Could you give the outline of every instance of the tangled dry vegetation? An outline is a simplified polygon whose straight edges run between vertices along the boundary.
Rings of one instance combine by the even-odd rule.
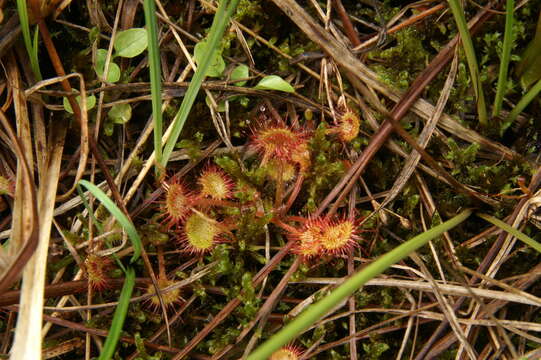
[[[243,359],[312,304],[325,297],[348,277],[402,243],[469,208],[478,213],[385,270],[272,355],[270,359],[536,359],[541,357],[539,279],[541,267],[534,240],[539,238],[539,117],[541,102],[534,96],[520,114],[512,114],[528,90],[538,86],[541,36],[540,0],[514,3],[513,40],[501,105],[494,101],[504,45],[505,1],[463,2],[477,60],[478,83],[460,41],[455,19],[447,1],[350,1],[240,0],[165,168],[158,163],[152,142],[154,126],[143,3],[136,0],[59,2],[28,1],[30,33],[26,34],[16,4],[0,1],[0,238],[3,244],[0,254],[0,354],[16,359],[58,358],[65,359]],[[181,102],[205,51],[205,40],[218,4],[202,0],[156,1],[162,85],[161,98],[165,141],[171,134]],[[496,218],[529,236],[531,247],[487,220]],[[125,220],[111,215],[112,206],[95,197],[92,184],[107,194]],[[131,223],[142,245],[132,241]],[[118,326],[118,344],[109,339]],[[492,115],[483,121],[483,105]],[[118,325],[116,318],[123,310],[125,319]],[[37,50],[36,62],[27,48]]]

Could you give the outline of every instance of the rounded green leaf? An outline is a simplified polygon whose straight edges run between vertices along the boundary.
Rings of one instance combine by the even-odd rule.
[[[276,75],[271,75],[263,78],[259,82],[254,88],[261,90],[274,90],[292,93],[296,90],[286,81],[280,77]]]
[[[219,112],[225,112],[225,101],[222,100],[217,103],[217,109],[215,109]],[[210,108],[212,107],[212,103],[209,97],[207,96],[206,95],[205,101],[208,107]]]
[[[96,73],[99,77],[103,77],[104,68],[105,66],[105,62],[107,55],[107,50],[103,49],[98,49],[96,55],[96,62],[95,69]],[[117,82],[120,78],[120,69],[118,65],[111,60],[109,64],[108,73],[107,79],[104,81],[111,83]]]
[[[241,64],[234,68],[234,69],[231,74],[231,80],[245,79],[249,77],[249,68],[246,64]],[[242,86],[246,84],[246,81],[238,81],[240,82],[235,82],[234,85],[238,86]]]
[[[96,103],[96,97],[93,95],[89,96],[87,96],[86,101],[87,111],[88,111],[95,107]],[[72,108],[67,97],[63,97],[63,104],[64,108],[67,112],[72,114],[74,113]],[[76,96],[76,100],[79,105],[80,105],[80,96]]]
[[[220,77],[225,69],[225,62],[221,55],[220,49],[216,49],[213,53],[212,61],[207,71],[206,76],[213,77]],[[196,44],[194,50],[194,58],[195,62],[199,65],[202,61],[203,57],[205,56],[205,52],[207,44],[206,39]]]
[[[146,29],[142,28],[133,28],[123,31],[119,32],[116,37],[114,44],[114,48],[116,51],[116,55],[121,57],[132,58],[139,55],[147,48],[148,42],[148,38]]]
[[[124,124],[128,122],[131,118],[132,114],[132,109],[130,105],[131,104],[126,103],[124,104],[115,104],[108,113],[108,116],[114,123],[119,124]]]

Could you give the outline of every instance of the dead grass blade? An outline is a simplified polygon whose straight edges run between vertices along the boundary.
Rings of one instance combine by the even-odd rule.
[[[33,172],[32,142],[30,135],[30,125],[28,119],[28,112],[22,91],[22,83],[17,65],[14,56],[8,56],[6,76],[7,75],[9,87],[12,93],[15,112],[17,120],[17,133],[16,135],[4,113],[0,111],[0,121],[3,126],[18,160],[16,182],[15,201],[12,215],[12,230],[8,248],[1,248],[1,263],[2,273],[0,281],[0,291],[5,291],[17,280],[23,268],[34,252],[38,244],[39,226],[37,211],[37,204]]]
[[[48,142],[49,146],[46,172],[41,177],[42,181],[38,192],[39,222],[39,242],[35,254],[25,266],[23,273],[23,280],[21,292],[21,310],[18,318],[17,329],[10,359],[14,360],[33,359],[39,359],[42,353],[41,340],[42,315],[44,299],[44,290],[48,251],[51,232],[52,222],[64,142],[67,127],[65,123],[57,122],[51,131],[51,137]]]
[[[18,279],[23,267],[28,261],[34,252],[38,244],[39,228],[37,209],[37,203],[34,183],[23,148],[19,140],[11,128],[9,122],[2,111],[0,111],[0,122],[9,136],[15,152],[18,158],[17,181],[13,214],[13,219],[11,235],[7,250],[3,247],[0,248],[0,269],[1,273],[0,284],[0,293],[4,292]]]

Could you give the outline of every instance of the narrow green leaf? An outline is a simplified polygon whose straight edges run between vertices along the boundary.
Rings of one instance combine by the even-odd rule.
[[[152,113],[154,126],[153,135],[156,164],[161,164],[162,158],[162,146],[163,124],[162,113],[161,109],[162,105],[161,91],[162,87],[161,70],[161,65],[159,53],[159,47],[155,4],[155,0],[144,0],[143,6],[148,33],[148,53],[150,77],[152,105]],[[159,175],[159,170],[156,170],[157,175]]]
[[[475,94],[477,98],[477,108],[479,121],[483,127],[488,125],[488,118],[482,85],[479,73],[479,69],[472,40],[469,31],[465,17],[465,13],[459,0],[448,0],[449,6],[453,14],[460,36],[462,45],[464,49]]]
[[[505,120],[504,124],[502,125],[501,132],[501,136],[509,126],[515,121],[518,116],[537,96],[541,91],[541,78],[521,99],[518,104],[514,107]]]
[[[295,338],[314,323],[319,320],[338,304],[350,296],[368,281],[375,277],[425,244],[430,240],[453,228],[468,218],[471,214],[471,210],[465,210],[451,219],[423,233],[416,236],[380,257],[353,275],[328,295],[316,303],[310,306],[303,312],[264,343],[248,356],[247,360],[257,360],[266,359],[275,351]]]
[[[125,320],[128,310],[131,297],[135,283],[135,273],[132,267],[128,267],[126,273],[124,284],[115,310],[111,326],[110,326],[108,335],[104,344],[102,352],[100,353],[99,360],[108,360],[113,357]]]
[[[534,37],[525,50],[521,57],[521,61],[517,64],[516,73],[520,78],[521,85],[525,89],[529,88],[532,84],[541,79],[541,10],[540,10]]]
[[[86,97],[86,101],[87,111],[88,111],[95,107],[96,103],[96,97],[93,95],[91,95]],[[67,97],[63,97],[63,104],[64,108],[68,113],[73,114],[73,110],[71,106]],[[76,98],[77,103],[80,104],[81,97],[78,95]]]
[[[33,41],[32,45],[31,64],[32,70],[35,74],[36,78],[38,81],[42,79],[41,70],[40,72],[38,53],[39,55],[38,49],[39,51],[39,28],[36,24],[35,28]]]
[[[274,90],[292,93],[296,90],[286,81],[280,77],[276,75],[271,75],[265,77],[260,80],[258,84],[254,87],[255,89],[266,90]]]
[[[130,261],[132,263],[138,259],[142,250],[142,243],[138,233],[130,219],[126,216],[108,196],[99,188],[95,185],[85,180],[80,180],[79,184],[83,186],[89,190],[115,218],[124,229],[128,235],[133,247],[133,255]]]
[[[108,113],[108,116],[114,123],[119,124],[124,124],[128,122],[131,118],[132,114],[132,108],[129,103],[124,103],[122,104],[116,104],[112,106]]]
[[[541,254],[541,244],[520,231],[512,227],[506,223],[492,216],[481,213],[476,214],[476,215],[498,227],[512,235],[526,244],[533,248]]]
[[[492,115],[494,117],[499,115],[502,105],[508,81],[508,71],[511,54],[511,50],[513,45],[513,25],[514,17],[513,17],[515,2],[514,0],[506,0],[506,20],[503,45],[502,51],[502,55],[500,63],[496,94],[494,102],[493,111]]]
[[[92,218],[94,226],[97,228],[100,234],[103,234],[103,227],[100,221],[96,218],[94,213],[88,202],[88,201],[80,185],[81,184],[77,184],[76,188],[83,205],[88,212],[89,216]],[[120,268],[121,268],[123,272],[126,272],[126,268],[120,260],[116,255],[117,254],[112,254],[112,255],[116,262],[119,267]],[[107,243],[105,244],[109,247],[113,246],[112,245]]]
[[[142,28],[133,28],[128,30],[120,31],[116,37],[114,43],[114,47],[117,56],[132,58],[139,55],[147,48],[148,42],[148,38],[146,29]]]
[[[246,64],[241,64],[234,68],[234,69],[231,73],[231,80],[236,81],[234,80],[245,79],[249,77],[249,68]],[[243,81],[239,81],[234,83],[234,85],[239,86],[243,86],[245,85],[247,81],[245,80]]]
[[[223,0],[219,2],[219,6],[213,20],[208,38],[208,46],[205,50],[205,55],[202,60],[193,76],[179,110],[173,120],[173,127],[172,132],[164,148],[162,163],[161,165],[165,167],[177,142],[186,120],[210,65],[212,60],[211,54],[218,48],[220,41],[231,16],[235,10],[239,0],[231,0],[230,2]]]
[[[30,31],[30,27],[27,8],[27,0],[17,0],[17,9],[22,32],[26,50],[30,59],[30,64],[35,77],[37,81],[42,80],[42,77],[39,66],[39,62],[37,54],[38,52],[38,30],[36,29],[33,44],[32,41]]]

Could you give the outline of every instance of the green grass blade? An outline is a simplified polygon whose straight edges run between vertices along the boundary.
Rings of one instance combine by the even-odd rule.
[[[95,217],[94,213],[90,207],[88,200],[81,187],[78,183],[76,187],[76,188],[79,195],[84,206],[88,212],[89,215],[92,219],[94,224],[98,230],[100,234],[103,234],[104,230],[103,231],[103,226],[99,220]],[[119,258],[113,252],[112,256],[116,262],[118,266],[122,269],[123,272],[127,272],[125,267]],[[113,245],[111,245],[106,242],[106,246],[110,247]]]
[[[470,216],[471,210],[465,210],[453,218],[423,233],[418,235],[385,254],[352,276],[323,299],[309,307],[290,323],[264,343],[248,356],[247,360],[257,360],[266,359],[275,351],[292,340],[314,323],[320,319],[339,303],[350,296],[368,281],[378,275],[425,244],[430,240],[453,228],[462,222]]]
[[[479,73],[479,70],[474,48],[462,7],[459,0],[449,0],[448,2],[454,17],[465,53],[475,93],[477,97],[477,106],[479,121],[483,127],[488,125],[488,118],[485,101],[482,85]]]
[[[33,45],[32,38],[30,32],[30,28],[27,8],[26,4],[26,0],[17,0],[17,7],[21,29],[22,31],[24,42],[28,55],[30,59],[30,64],[35,77],[37,81],[43,80],[40,71],[37,53],[37,40]],[[37,35],[37,29],[36,32]]]
[[[506,223],[494,217],[487,214],[478,213],[476,215],[498,227],[512,235],[526,244],[533,248],[541,254],[541,244],[533,239],[529,237],[517,229],[512,227]]]
[[[541,11],[540,11],[535,30],[534,38],[531,41],[527,46],[525,51],[521,55],[521,59],[516,68],[515,73],[520,78],[520,82],[523,88],[526,89],[530,87],[532,83],[534,83],[541,78],[538,64],[541,57]]]
[[[497,85],[497,89],[493,109],[492,116],[495,117],[499,115],[502,105],[505,92],[507,88],[508,78],[508,71],[511,54],[511,51],[513,43],[513,32],[514,12],[515,0],[506,0],[506,19],[503,44],[502,53],[502,57],[500,62],[499,75]]]
[[[101,223],[95,216],[88,202],[88,200],[81,187],[78,183],[76,187],[76,188],[83,205],[88,212],[89,216],[91,217],[95,227],[97,228],[100,234],[104,232],[103,227]]]
[[[113,357],[123,326],[128,310],[131,297],[135,283],[135,273],[132,267],[128,267],[126,273],[125,281],[122,289],[109,331],[102,352],[100,353],[99,360],[108,360]]]
[[[538,80],[536,84],[524,95],[518,103],[508,115],[504,122],[501,132],[503,134],[508,127],[515,121],[518,116],[536,97],[541,91],[541,80]]]
[[[79,183],[90,191],[116,219],[124,229],[128,235],[133,247],[133,255],[130,261],[132,263],[138,259],[142,250],[142,243],[138,233],[133,224],[130,220],[103,191],[93,184],[85,180],[80,180]]]
[[[203,60],[199,65],[192,79],[182,102],[179,110],[175,116],[172,133],[165,146],[161,165],[165,168],[173,150],[190,111],[204,79],[213,59],[212,55],[218,47],[223,34],[231,16],[235,10],[239,0],[221,0],[211,26]]]
[[[163,125],[161,108],[162,104],[161,93],[162,86],[161,79],[161,66],[159,54],[159,45],[157,31],[157,23],[155,13],[155,4],[154,0],[144,0],[143,5],[148,36],[148,57],[150,72],[151,93],[152,103],[152,108],[154,127],[153,136],[154,134],[154,147],[156,160],[156,164],[161,164],[162,158],[162,141]]]

